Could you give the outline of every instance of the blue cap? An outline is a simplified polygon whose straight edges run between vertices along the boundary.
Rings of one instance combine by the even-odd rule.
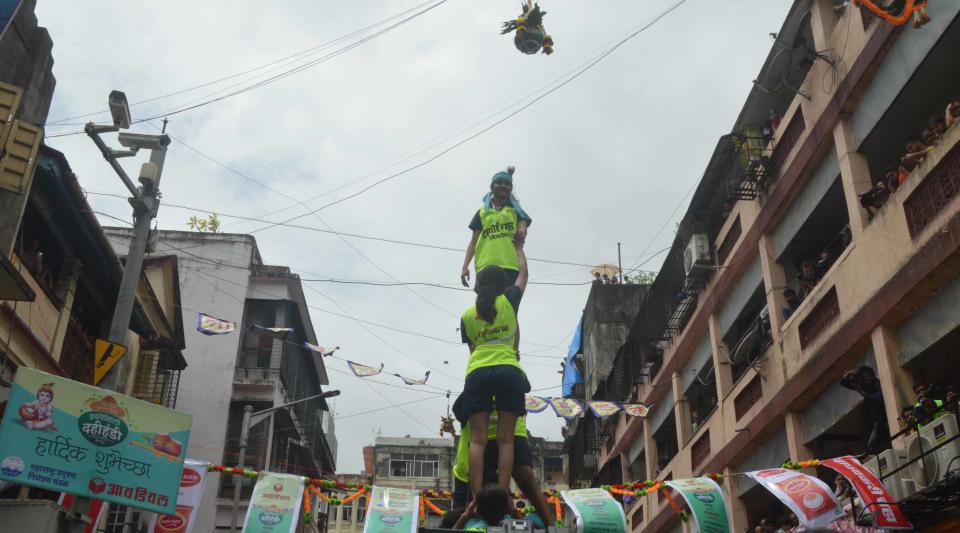
[[[510,173],[504,171],[500,171],[493,176],[491,180],[491,184],[495,182],[500,180],[507,181],[512,183],[513,177]]]

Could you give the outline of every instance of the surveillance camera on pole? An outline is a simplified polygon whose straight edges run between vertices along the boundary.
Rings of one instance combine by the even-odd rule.
[[[168,146],[171,142],[170,137],[164,134],[158,135],[153,135],[124,132],[118,133],[118,141],[125,147],[133,149],[145,149],[158,150]]]
[[[125,93],[115,90],[109,94],[108,101],[113,123],[118,129],[128,129],[131,125],[131,120],[129,108]]]

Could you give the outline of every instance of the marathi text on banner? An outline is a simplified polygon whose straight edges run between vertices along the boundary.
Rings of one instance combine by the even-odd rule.
[[[186,446],[189,438],[192,416],[144,401],[21,366],[13,383],[0,432],[0,478],[26,485],[84,496],[154,512],[174,513]]]
[[[370,497],[369,510],[363,528],[363,533],[418,533],[419,493],[412,490],[377,486],[373,486]]]
[[[626,521],[622,506],[606,490],[599,488],[562,491],[561,496],[565,502],[573,511],[576,518],[577,533],[625,533],[627,528]]]
[[[303,477],[291,475],[266,472],[261,472],[254,487],[244,522],[242,533],[278,533],[282,532],[295,533],[298,526],[299,513],[303,495],[305,481]]]
[[[876,516],[874,520],[877,526],[887,529],[912,529],[912,525],[876,476],[853,457],[847,456],[820,461],[821,465],[829,467],[842,475],[849,481],[860,497],[866,513]]]
[[[669,480],[665,484],[679,492],[683,497],[692,512],[694,519],[692,533],[702,532],[707,533],[729,533],[731,530],[726,506],[721,488],[712,480],[708,478]]]
[[[180,483],[180,487],[176,503],[175,514],[165,515],[158,515],[154,514],[151,518],[147,529],[148,533],[191,533],[197,518],[198,511],[203,495],[209,463],[188,459],[184,463]]]
[[[815,528],[824,527],[831,522],[844,516],[842,509],[829,487],[817,478],[802,473],[780,468],[749,472],[745,474],[768,490],[793,512],[800,520],[801,525],[808,528]]]

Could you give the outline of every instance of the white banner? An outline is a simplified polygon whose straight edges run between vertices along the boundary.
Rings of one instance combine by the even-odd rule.
[[[746,472],[748,476],[768,490],[795,514],[803,526],[810,529],[825,527],[832,522],[844,516],[844,512],[829,487],[824,483],[815,477],[782,468],[775,468],[760,471]]]
[[[280,474],[263,471],[259,475],[251,497],[245,518],[242,533],[279,533],[283,532],[296,533],[300,521],[300,508],[302,504],[305,481],[304,477],[285,474]]]
[[[197,514],[203,495],[209,462],[186,459],[183,467],[177,501],[175,515],[162,515],[152,514],[147,529],[147,533],[191,533],[195,523]]]

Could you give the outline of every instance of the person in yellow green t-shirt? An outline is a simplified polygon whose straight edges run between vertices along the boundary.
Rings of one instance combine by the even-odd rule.
[[[554,525],[554,520],[542,491],[535,477],[533,469],[533,455],[527,438],[528,434],[524,417],[518,417],[515,426],[514,464],[512,472],[512,477],[518,487],[530,500],[545,525],[550,526]],[[471,434],[469,424],[462,424],[462,431],[458,442],[453,470],[454,486],[452,509],[464,509],[470,499],[469,478],[469,446]],[[497,479],[498,449],[496,441],[498,422],[497,412],[493,411],[490,416],[487,433],[488,442],[484,452],[485,457],[483,483],[495,483]],[[454,412],[459,413],[463,402],[458,398],[454,405]]]
[[[506,171],[497,172],[491,179],[490,192],[484,196],[482,206],[474,215],[469,225],[472,235],[466,251],[461,274],[461,281],[464,287],[469,287],[471,260],[477,274],[487,266],[495,265],[503,269],[507,275],[509,285],[514,284],[519,274],[519,268],[516,247],[523,247],[529,226],[532,220],[512,193],[514,167],[508,167]]]

